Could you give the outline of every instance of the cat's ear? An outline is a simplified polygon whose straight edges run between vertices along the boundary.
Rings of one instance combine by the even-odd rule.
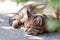
[[[42,18],[40,17],[38,17],[34,19],[34,22],[38,25],[42,25]]]

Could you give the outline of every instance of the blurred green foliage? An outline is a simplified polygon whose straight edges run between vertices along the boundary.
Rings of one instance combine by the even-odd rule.
[[[60,20],[55,19],[51,18],[47,18],[49,19],[46,19],[46,29],[50,32],[54,32],[55,31],[60,32]]]
[[[57,6],[60,7],[60,0],[51,0],[49,1],[47,6],[50,8],[53,8]]]
[[[60,7],[60,0],[50,0],[47,5],[47,6],[50,10],[55,9],[54,12],[55,10],[56,18],[59,19]]]
[[[25,2],[29,0],[10,0],[16,2],[18,4],[21,2]]]

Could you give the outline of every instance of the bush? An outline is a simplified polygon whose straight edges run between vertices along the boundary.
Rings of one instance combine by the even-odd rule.
[[[60,20],[55,19],[51,18],[47,18],[49,19],[46,19],[46,29],[50,32],[56,32],[54,31],[60,32]]]

